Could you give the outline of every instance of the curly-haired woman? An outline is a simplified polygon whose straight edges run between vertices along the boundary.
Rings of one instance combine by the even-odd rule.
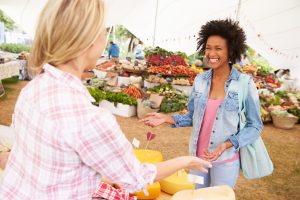
[[[246,48],[245,42],[246,38],[244,31],[239,27],[238,23],[228,19],[224,20],[213,20],[203,25],[199,33],[197,49],[204,53],[211,70],[197,76],[194,82],[188,105],[189,113],[182,115],[166,115],[159,113],[150,113],[147,118],[142,120],[146,125],[153,126],[157,126],[166,122],[171,124],[175,127],[180,127],[193,126],[192,136],[191,134],[189,149],[191,154],[213,162],[213,167],[209,169],[209,173],[205,174],[199,171],[192,172],[204,177],[204,185],[196,185],[197,188],[220,185],[227,185],[234,187],[239,174],[240,165],[239,156],[239,149],[242,147],[255,141],[261,133],[263,126],[260,116],[260,107],[258,94],[253,80],[250,77],[248,85],[244,90],[248,90],[248,94],[245,101],[246,117],[246,126],[239,132],[239,106],[238,93],[240,73],[231,65],[239,61]]]
[[[92,105],[92,98],[80,80],[84,71],[92,68],[96,62],[105,46],[104,0],[48,0],[40,16],[31,53],[32,68],[39,74],[23,89],[16,104],[14,112],[13,127],[16,134],[16,139],[6,165],[0,196],[0,200],[19,199],[50,199],[57,200],[66,199],[81,200],[92,199],[92,194],[96,191],[101,177],[106,177],[112,182],[116,183],[129,192],[139,191],[150,183],[164,178],[183,168],[207,171],[203,167],[209,167],[210,163],[194,156],[183,156],[155,164],[141,164],[134,155],[132,146],[121,130],[116,120],[110,112]]]

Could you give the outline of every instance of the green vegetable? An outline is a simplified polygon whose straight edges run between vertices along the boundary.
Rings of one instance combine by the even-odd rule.
[[[296,123],[300,123],[300,109],[296,108],[291,108],[287,110],[289,114],[290,113],[294,115],[294,116],[298,117],[298,122]]]
[[[102,100],[106,100],[110,102],[113,102],[117,107],[117,103],[121,103],[127,105],[133,106],[137,105],[137,102],[135,98],[128,95],[124,93],[115,93],[110,91],[100,90],[99,88],[95,87],[88,87],[88,90],[93,98],[97,101],[94,103],[98,105]]]
[[[180,111],[184,109],[187,103],[187,97],[183,95],[178,92],[169,84],[164,84],[166,85],[160,85],[149,89],[149,91],[165,96],[164,100],[162,102],[160,107],[160,111],[165,113],[176,112]]]
[[[166,113],[177,112],[183,110],[185,108],[186,102],[182,101],[179,99],[164,99],[161,104],[160,109],[160,111]]]
[[[281,98],[288,98],[288,94],[287,96],[288,92],[283,90],[281,91],[277,91],[276,94],[278,96]]]
[[[272,102],[269,102],[273,105],[280,105],[281,104],[281,100],[280,96],[275,95],[274,100],[273,98]]]

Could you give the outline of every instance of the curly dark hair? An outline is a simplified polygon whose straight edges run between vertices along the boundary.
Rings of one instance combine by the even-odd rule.
[[[224,20],[213,20],[208,22],[204,25],[201,28],[201,29],[198,34],[197,45],[197,50],[198,52],[200,49],[200,53],[205,53],[206,44],[209,37],[215,35],[219,36],[223,38],[227,41],[228,50],[229,54],[229,61],[231,61],[231,63],[235,63],[241,59],[241,55],[245,52],[246,48],[246,37],[245,33],[241,27],[240,28],[239,23],[230,19],[226,19]]]

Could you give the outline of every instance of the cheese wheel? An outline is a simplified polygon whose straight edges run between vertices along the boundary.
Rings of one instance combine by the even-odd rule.
[[[161,153],[158,151],[152,150],[138,149],[134,149],[134,153],[138,160],[142,163],[151,163],[153,164],[164,161],[163,160],[163,157]]]
[[[158,151],[152,150],[138,149],[134,149],[134,153],[138,160],[142,163],[150,163],[154,164],[163,161],[163,157],[161,153]],[[147,190],[149,194],[148,196],[145,195],[143,191],[141,191],[134,194],[139,198],[137,199],[141,199],[145,200],[158,198],[160,194],[161,190],[161,188],[159,182],[156,182],[152,184],[147,186]]]
[[[183,190],[179,192],[178,192],[174,195],[173,196],[171,200],[195,200],[199,199],[204,200],[202,199],[209,200],[235,200],[235,195],[233,189],[228,186],[224,186],[226,185],[222,186],[219,186],[209,187],[201,189],[195,190]]]
[[[181,170],[176,173],[160,181],[162,191],[172,195],[182,190],[193,189],[194,189],[194,184],[188,181],[188,176],[185,170]]]
[[[144,200],[155,199],[159,197],[160,196],[161,188],[159,182],[156,182],[152,184],[147,186],[147,190],[149,194],[148,196],[145,195],[143,191],[141,191],[134,194],[136,195],[138,199]]]

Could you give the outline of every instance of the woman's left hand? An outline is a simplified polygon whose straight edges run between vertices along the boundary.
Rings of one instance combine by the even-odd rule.
[[[226,143],[222,143],[222,144],[218,146],[215,150],[216,151],[210,152],[209,153],[208,149],[204,150],[204,153],[203,158],[209,161],[213,161],[217,160],[222,153],[227,149],[227,145]]]

